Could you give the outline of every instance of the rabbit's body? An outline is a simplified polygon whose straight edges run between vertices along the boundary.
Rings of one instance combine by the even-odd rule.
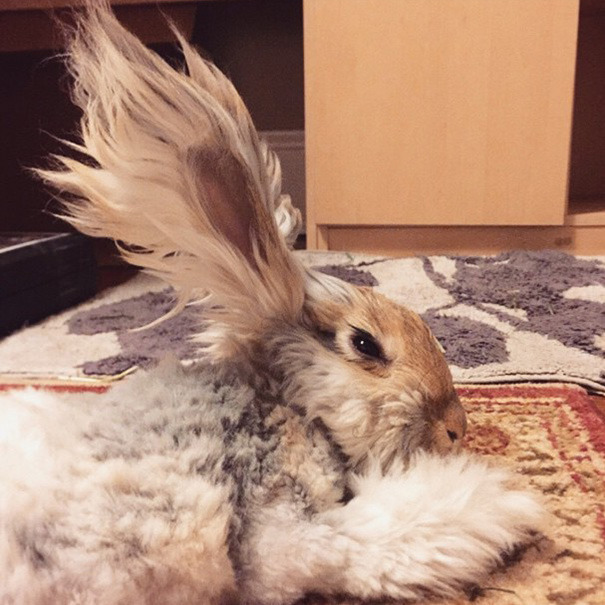
[[[281,192],[279,163],[258,138],[245,107],[228,80],[181,39],[187,72],[173,70],[118,24],[105,2],[91,2],[74,31],[67,55],[74,80],[74,99],[83,111],[80,142],[67,145],[87,159],[57,158],[57,169],[38,173],[63,194],[67,219],[84,233],[115,239],[127,260],[163,278],[178,291],[180,304],[206,299],[200,310],[209,327],[203,332],[209,369],[197,372],[174,368],[139,377],[111,391],[99,404],[68,405],[44,396],[11,395],[0,405],[2,436],[0,478],[0,602],[14,604],[222,603],[287,604],[309,592],[346,593],[361,597],[419,598],[428,593],[451,594],[466,582],[476,581],[539,522],[540,508],[531,496],[508,487],[506,475],[458,453],[467,424],[443,354],[429,329],[415,313],[375,293],[305,269],[287,245],[301,220]]]
[[[247,535],[255,518],[277,501],[289,502],[300,518],[335,507],[344,495],[346,461],[319,426],[304,422],[300,415],[268,392],[265,398],[238,376],[237,369],[229,364],[186,371],[175,362],[167,362],[158,369],[120,385],[104,395],[56,397],[33,391],[1,397],[0,421],[13,429],[11,443],[3,442],[0,550],[0,602],[24,605],[35,603],[216,603],[235,593],[235,577],[245,572]]]
[[[352,474],[349,461],[320,421],[307,422],[301,409],[287,405],[272,387],[260,392],[231,364],[183,369],[174,361],[129,379],[103,395],[53,395],[31,391],[0,396],[0,424],[11,432],[1,435],[0,494],[0,602],[9,605],[92,605],[245,603],[249,605],[291,603],[308,592],[347,593],[370,598],[385,596],[417,598],[429,592],[446,593],[476,579],[522,536],[528,523],[537,521],[539,510],[528,495],[506,488],[506,474],[464,457],[420,457],[406,470],[395,467],[384,477],[377,466],[366,470],[362,479]]]

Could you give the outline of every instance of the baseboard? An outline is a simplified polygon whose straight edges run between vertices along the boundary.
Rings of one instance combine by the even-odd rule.
[[[380,255],[397,256],[455,254],[494,254],[513,249],[537,250],[542,249],[554,249],[574,254],[597,255],[605,255],[605,227],[589,226],[580,227],[570,226],[414,226],[346,226],[318,225],[316,231],[324,231],[324,241],[314,242],[308,238],[309,247],[320,249],[363,252]]]

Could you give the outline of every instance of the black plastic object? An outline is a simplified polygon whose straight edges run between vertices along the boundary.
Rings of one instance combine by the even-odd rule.
[[[0,234],[0,336],[4,336],[17,329],[33,323],[82,301],[95,294],[97,287],[97,272],[92,241],[85,236],[70,233]]]

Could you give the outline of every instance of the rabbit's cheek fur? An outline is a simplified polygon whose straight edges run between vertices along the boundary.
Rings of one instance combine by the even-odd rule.
[[[358,468],[366,462],[369,455],[380,460],[385,467],[393,460],[406,458],[410,453],[420,448],[429,449],[432,441],[429,425],[421,403],[411,395],[400,395],[395,398],[377,394],[376,377],[365,372],[323,346],[311,336],[300,333],[298,340],[291,335],[288,345],[281,339],[276,366],[282,368],[284,400],[288,406],[303,411],[308,421],[320,420],[327,427],[332,439],[349,459],[351,467]]]
[[[442,352],[427,326],[418,315],[366,288],[349,287],[344,297],[339,289],[335,300],[307,300],[304,315],[312,339],[304,353],[300,353],[295,372],[290,358],[283,374],[293,374],[299,382],[292,397],[305,407],[310,417],[320,417],[334,434],[336,440],[351,459],[353,465],[358,466],[366,461],[369,454],[381,461],[384,469],[395,459],[406,459],[419,448],[444,454],[459,450],[466,428],[465,414],[455,394],[450,372]],[[369,355],[355,347],[355,338],[361,332],[372,342]]]
[[[395,396],[367,395],[377,389],[375,377],[365,376],[358,371],[352,373],[348,364],[343,363],[338,367],[327,373],[323,364],[319,367],[309,366],[300,372],[308,378],[296,387],[297,396],[293,396],[291,401],[300,401],[300,405],[305,408],[309,417],[319,417],[329,428],[335,440],[351,459],[351,465],[355,467],[365,464],[369,456],[378,459],[385,469],[395,460],[404,460],[420,449],[444,454],[459,451],[466,428],[465,412],[454,394],[443,403],[435,403],[420,390],[404,391]]]

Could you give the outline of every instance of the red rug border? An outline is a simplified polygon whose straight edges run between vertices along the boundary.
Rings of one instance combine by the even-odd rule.
[[[563,398],[577,414],[588,433],[592,444],[599,453],[605,453],[605,420],[590,398],[587,392],[579,386],[565,383],[553,384],[517,383],[519,384],[469,385],[463,385],[456,388],[462,399],[486,398],[495,405],[506,405],[511,402],[498,401],[503,397],[509,398],[536,397],[548,397]],[[6,392],[10,390],[28,388],[41,389],[64,393],[73,393],[84,392],[101,394],[107,391],[111,385],[87,384],[80,384],[24,383],[8,382],[0,384],[0,392]],[[549,406],[551,402],[542,402],[536,401],[534,405]],[[535,390],[535,395],[530,392]]]

